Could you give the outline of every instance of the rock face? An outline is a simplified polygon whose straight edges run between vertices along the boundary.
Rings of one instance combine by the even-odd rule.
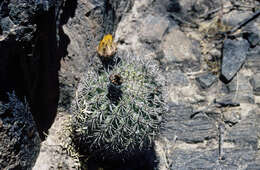
[[[60,38],[64,38],[61,32],[57,33],[55,1],[0,1],[0,49],[1,53],[0,58],[0,100],[5,103],[9,101],[7,92],[15,91],[18,97],[22,99],[26,98],[30,106],[30,114],[27,119],[26,115],[23,110],[16,111],[21,112],[19,116],[13,111],[9,110],[7,114],[0,115],[1,123],[1,136],[0,143],[1,148],[0,159],[0,169],[31,169],[38,155],[40,144],[39,134],[42,140],[47,132],[55,117],[57,110],[59,90],[58,75],[60,58],[64,55],[66,50],[61,44],[58,49],[57,34],[61,34]],[[12,103],[15,108],[19,104]],[[69,17],[67,15],[62,17],[65,19]],[[35,136],[37,133],[37,139]],[[31,117],[32,112],[33,118]]]
[[[22,75],[22,70],[19,64],[24,62],[27,55],[32,52],[32,45],[31,41],[33,37],[33,33],[35,32],[35,28],[30,21],[35,15],[35,8],[34,4],[30,3],[26,4],[26,3],[21,4],[13,2],[11,4],[5,1],[1,3],[0,18],[1,20],[0,25],[1,23],[0,30],[0,41],[1,59],[0,57],[1,62],[0,69],[1,67],[0,78],[1,84],[0,93],[1,91],[1,98],[5,98],[2,96],[6,95],[6,91],[7,91],[13,88],[17,89],[18,93],[22,93],[25,83],[21,83],[26,77]],[[17,70],[20,69],[17,73],[15,76],[15,70]],[[25,16],[21,18],[21,12]],[[16,59],[17,56],[20,56],[19,60]],[[12,78],[17,75],[17,79]]]
[[[203,75],[202,75],[196,78],[197,81],[203,89],[209,88],[213,83],[217,81],[217,79],[216,75],[210,74],[205,74]]]
[[[187,0],[95,0],[76,0],[56,1],[48,0],[27,2],[11,0],[0,2],[0,83],[0,100],[9,101],[6,92],[15,89],[19,97],[26,96],[40,132],[47,131],[54,120],[57,109],[59,113],[47,139],[43,142],[40,154],[34,169],[76,169],[78,165],[65,153],[61,151],[59,139],[57,135],[63,121],[70,113],[69,108],[79,81],[81,77],[88,69],[89,65],[95,66],[98,61],[96,54],[96,47],[104,35],[110,33],[115,39],[118,48],[117,55],[143,58],[148,62],[155,62],[160,68],[163,76],[168,81],[164,94],[170,109],[165,115],[166,119],[155,147],[156,158],[152,156],[145,156],[144,161],[134,158],[129,162],[118,165],[92,163],[88,166],[93,169],[102,167],[115,170],[162,169],[260,169],[260,163],[259,143],[260,129],[259,108],[260,104],[259,91],[260,54],[259,41],[259,17],[242,26],[240,30],[224,39],[219,34],[217,27],[229,29],[252,15],[260,5],[260,1],[235,1],[231,0],[223,1],[224,9],[223,13],[217,10],[221,7],[220,1],[208,0],[191,1]],[[195,27],[201,27],[207,20],[216,25],[209,25],[205,32],[201,32]],[[213,28],[213,36],[204,35],[209,33]],[[0,126],[4,122],[0,114]],[[214,66],[217,71],[211,70],[210,65]],[[220,15],[223,22],[217,22]]]
[[[165,55],[167,62],[175,63],[174,62],[194,61],[199,60],[199,56],[200,55],[196,56],[196,51],[198,47],[193,41],[191,41],[177,26],[170,29],[168,34],[165,37],[161,47]],[[181,49],[183,50],[178,50]]]
[[[226,41],[225,39],[223,50],[223,57],[221,71],[222,69],[221,73],[225,81],[230,81],[239,70],[244,63],[246,59],[246,54],[248,50],[249,46],[248,42],[245,40],[237,40],[239,41],[233,40],[227,39]]]
[[[36,125],[30,112],[30,108],[28,107],[28,103],[24,103],[17,98],[14,93],[9,94],[9,102],[6,104],[0,103],[0,143],[1,141],[0,150],[0,169],[13,169],[11,170],[20,169],[31,169],[35,162],[40,150],[40,138],[37,129]]]
[[[0,48],[1,52],[0,63],[0,81],[2,82],[0,86],[0,100],[7,100],[6,92],[14,90],[18,96],[26,96],[29,103],[37,125],[39,128],[41,137],[44,138],[43,131],[47,133],[47,131],[53,121],[56,114],[59,90],[58,76],[59,62],[62,50],[58,50],[57,46],[56,33],[55,4],[53,1],[44,1],[40,2],[36,1],[3,1],[1,4],[0,17],[1,23]]]
[[[254,94],[259,96],[260,94],[260,73],[259,73],[255,75],[254,76],[251,80],[254,92]]]

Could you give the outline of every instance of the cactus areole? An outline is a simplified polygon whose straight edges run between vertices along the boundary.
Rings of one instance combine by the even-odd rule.
[[[106,159],[126,158],[138,152],[146,150],[152,147],[154,139],[159,132],[163,113],[165,112],[165,107],[160,90],[162,87],[162,82],[156,80],[157,70],[147,62],[122,59],[113,69],[109,71],[97,72],[92,69],[82,78],[77,91],[75,100],[72,107],[73,115],[71,119],[71,127],[72,131],[71,136],[75,146],[77,146],[82,153],[94,155]]]

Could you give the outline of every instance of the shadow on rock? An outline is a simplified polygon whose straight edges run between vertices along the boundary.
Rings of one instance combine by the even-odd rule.
[[[39,36],[36,42],[35,51],[36,58],[40,59],[39,63],[38,74],[39,72],[37,85],[35,87],[35,92],[33,96],[31,101],[32,107],[32,111],[40,133],[41,139],[45,139],[47,133],[53,122],[56,116],[59,98],[59,76],[58,72],[60,68],[60,60],[64,58],[68,53],[67,48],[70,41],[69,37],[63,31],[62,27],[70,18],[75,16],[75,12],[77,5],[77,1],[73,0],[68,0],[60,10],[63,10],[62,13],[57,15],[57,11],[53,8],[37,17],[37,35]],[[59,20],[59,15],[61,15]]]
[[[67,48],[70,41],[69,37],[63,32],[62,26],[72,17],[74,17],[77,5],[77,1],[73,0],[67,0],[65,4],[60,4],[60,8],[52,2],[54,1],[43,1],[48,4],[36,4],[33,2],[27,3],[23,3],[19,1],[5,1],[0,4],[1,9],[6,6],[6,10],[0,10],[0,27],[4,35],[0,35],[0,48],[1,52],[0,59],[0,101],[8,102],[7,92],[15,91],[17,96],[22,99],[25,95],[30,105],[31,111],[37,125],[42,141],[52,124],[56,115],[57,111],[59,96],[59,77],[58,72],[60,68],[60,60],[67,55]]]
[[[22,169],[31,169],[35,162],[40,150],[40,138],[34,121],[27,102],[18,99],[14,92],[8,94],[9,102],[4,104],[0,101],[0,142],[1,140],[0,149],[0,169],[11,169],[15,170]]]
[[[84,169],[84,166],[86,166],[88,170],[97,170],[101,168],[101,167],[105,170],[149,170],[156,169],[158,165],[158,161],[156,159],[156,154],[154,148],[151,148],[150,150],[143,152],[137,153],[133,156],[132,157],[127,159],[128,160],[103,160],[103,161],[95,159],[90,159],[86,162],[85,163],[83,159],[81,159],[81,165]]]

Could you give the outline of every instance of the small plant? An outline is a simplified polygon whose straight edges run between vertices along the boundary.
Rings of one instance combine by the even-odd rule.
[[[163,100],[161,91],[164,81],[158,81],[158,71],[156,67],[148,63],[141,61],[133,61],[129,59],[123,59],[115,65],[113,70],[98,73],[91,69],[82,79],[77,90],[75,100],[72,109],[73,114],[66,127],[71,142],[69,145],[80,152],[82,154],[87,155],[91,154],[100,158],[108,160],[113,159],[123,159],[138,152],[149,149],[153,145],[153,141],[159,132],[163,114],[166,110],[166,105]]]

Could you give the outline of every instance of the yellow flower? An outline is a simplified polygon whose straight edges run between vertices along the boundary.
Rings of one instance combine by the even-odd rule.
[[[103,37],[103,38],[100,42],[97,48],[97,51],[99,55],[105,58],[107,58],[115,54],[117,47],[116,48],[116,43],[113,42],[113,38],[111,34],[108,34]]]

